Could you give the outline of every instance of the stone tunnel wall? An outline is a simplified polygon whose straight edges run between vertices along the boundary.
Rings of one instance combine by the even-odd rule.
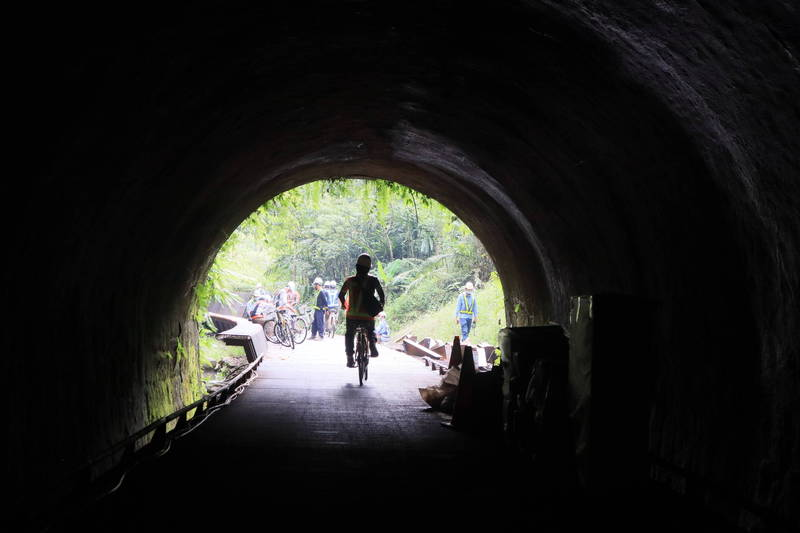
[[[6,227],[19,261],[11,279],[35,280],[62,309],[59,320],[46,319],[34,338],[15,336],[14,375],[37,378],[13,384],[26,399],[13,414],[12,473],[27,488],[58,481],[89,457],[198,394],[196,332],[191,320],[193,292],[228,233],[259,204],[283,190],[327,176],[365,176],[394,179],[439,199],[468,223],[492,254],[506,289],[510,324],[565,323],[571,295],[614,291],[640,295],[661,301],[657,396],[650,427],[653,453],[735,508],[745,507],[767,519],[796,520],[800,448],[797,301],[800,241],[798,177],[800,76],[797,10],[790,2],[661,2],[511,2],[474,12],[458,3],[407,3],[393,10],[368,1],[298,10],[286,6],[252,11],[170,11],[106,16],[107,25],[86,26],[80,12],[56,13],[42,22],[20,54],[27,162],[17,180],[19,217]]]

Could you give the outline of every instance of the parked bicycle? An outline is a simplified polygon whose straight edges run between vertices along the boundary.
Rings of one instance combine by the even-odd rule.
[[[288,347],[294,348],[296,344],[300,344],[306,339],[308,328],[305,319],[289,312],[285,309],[276,311],[275,318],[265,321],[263,326],[265,335],[268,341]]]
[[[337,306],[337,308],[330,308],[325,311],[325,335],[329,337],[333,338],[335,334],[336,328],[338,324],[338,314],[339,310]]]
[[[313,321],[313,311],[310,306],[306,304],[303,304],[298,307],[298,316],[304,320],[306,324],[311,324]]]

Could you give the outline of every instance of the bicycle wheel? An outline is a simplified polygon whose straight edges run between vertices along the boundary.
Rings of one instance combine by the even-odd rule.
[[[356,354],[359,377],[359,385],[361,386],[367,378],[367,366],[369,361],[369,357],[367,353],[367,343],[366,336],[363,330],[359,329],[357,336]]]
[[[283,323],[277,323],[275,327],[275,332],[276,336],[282,345],[289,347],[293,347],[292,342],[292,338],[288,331],[287,326]]]
[[[306,321],[302,318],[297,318],[294,323],[293,331],[294,343],[299,344],[303,342],[306,338],[308,329]]]
[[[359,385],[363,386],[365,376],[366,366],[364,361],[363,356],[358,356],[357,367],[358,367]]]
[[[284,322],[284,329],[285,335],[288,340],[287,346],[293,349],[295,348],[295,344],[293,332],[293,326],[288,320]]]
[[[267,320],[263,325],[265,336],[268,341],[277,344],[281,343],[276,334],[276,327],[277,325],[275,320]]]

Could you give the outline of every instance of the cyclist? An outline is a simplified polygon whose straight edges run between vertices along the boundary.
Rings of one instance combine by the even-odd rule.
[[[358,257],[356,264],[356,275],[346,278],[338,295],[338,299],[346,311],[346,322],[345,347],[348,367],[355,368],[355,362],[353,357],[355,329],[360,326],[364,326],[368,333],[371,357],[379,357],[376,342],[374,317],[383,309],[385,302],[385,296],[379,280],[375,277],[368,275],[371,265],[371,258],[368,254],[364,253]],[[377,291],[378,299],[374,298]]]

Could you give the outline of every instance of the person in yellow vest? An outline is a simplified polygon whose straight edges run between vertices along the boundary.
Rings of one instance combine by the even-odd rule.
[[[371,265],[371,257],[367,254],[361,254],[358,258],[356,264],[356,275],[349,277],[345,280],[337,297],[346,311],[345,347],[348,367],[354,367],[354,335],[358,326],[363,326],[367,329],[370,347],[370,357],[378,357],[375,332],[375,316],[383,309],[385,302],[385,296],[381,284],[376,277],[368,275]],[[375,299],[375,293],[379,295]]]
[[[477,315],[477,302],[474,293],[474,287],[472,282],[467,282],[462,293],[458,296],[456,308],[456,323],[460,325],[461,331],[461,343],[467,342],[471,329],[476,325]]]

